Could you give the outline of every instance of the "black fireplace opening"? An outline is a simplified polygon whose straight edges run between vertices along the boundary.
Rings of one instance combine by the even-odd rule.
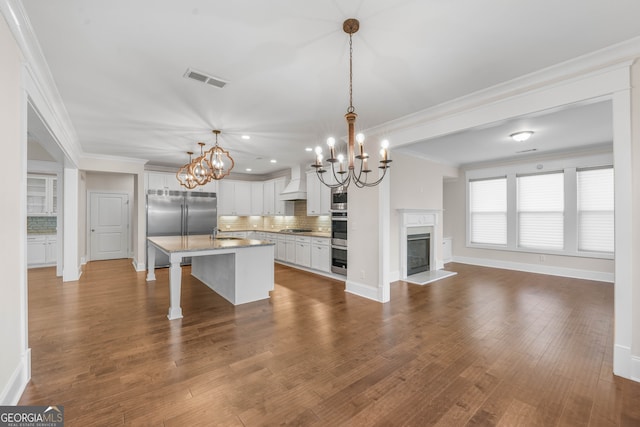
[[[430,233],[422,233],[418,234],[412,234],[407,236],[407,276],[430,270]]]

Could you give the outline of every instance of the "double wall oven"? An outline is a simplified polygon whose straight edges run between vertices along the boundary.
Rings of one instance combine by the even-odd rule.
[[[341,187],[332,189],[331,194],[331,272],[347,276],[347,227],[348,223],[347,206],[347,196],[346,189]]]

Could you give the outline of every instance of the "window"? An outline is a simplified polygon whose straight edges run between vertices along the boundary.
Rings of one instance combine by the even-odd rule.
[[[564,173],[553,173],[521,176],[517,176],[517,195],[518,247],[525,248],[555,250],[562,250],[564,246]]]
[[[507,202],[506,177],[481,180],[474,180],[469,182],[470,239],[471,243],[480,244],[507,245]]]
[[[614,180],[613,167],[577,170],[577,196],[578,212],[577,216],[578,236],[578,251],[602,252],[613,253],[614,249]]]

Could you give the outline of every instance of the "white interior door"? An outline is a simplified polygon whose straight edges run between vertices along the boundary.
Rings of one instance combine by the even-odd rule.
[[[91,193],[90,198],[90,260],[100,260],[124,258],[128,257],[129,226],[128,225],[128,195],[119,193]]]

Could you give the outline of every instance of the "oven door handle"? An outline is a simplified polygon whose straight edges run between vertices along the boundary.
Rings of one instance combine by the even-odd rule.
[[[347,246],[331,245],[332,250],[333,249],[344,250],[346,251],[347,250]]]

